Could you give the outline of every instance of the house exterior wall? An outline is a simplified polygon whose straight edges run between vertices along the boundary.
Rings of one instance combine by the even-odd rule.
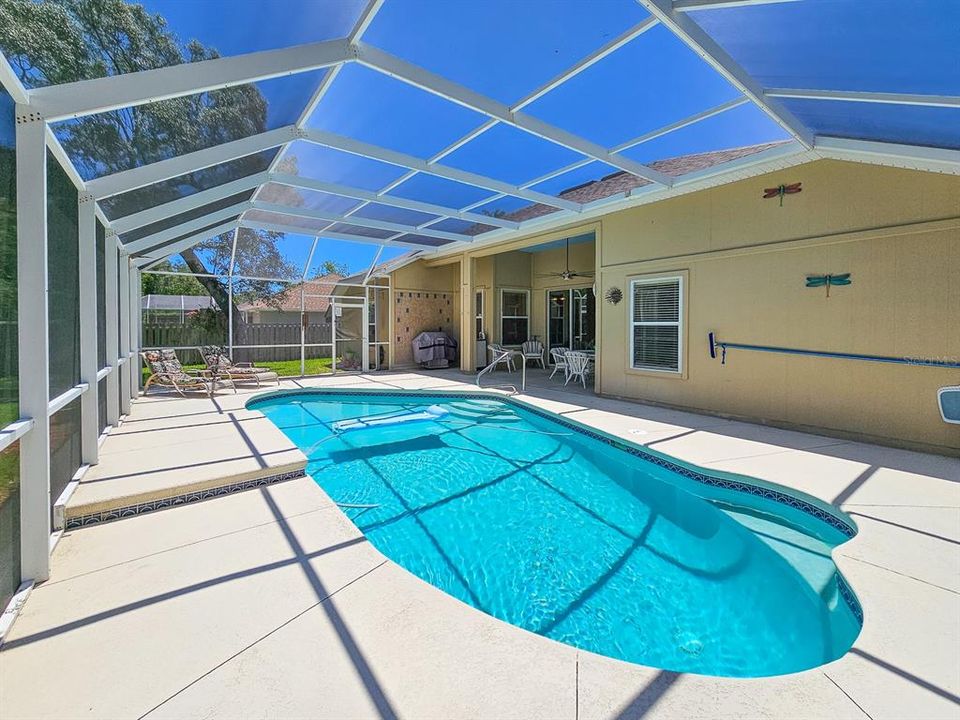
[[[601,345],[598,392],[715,412],[951,452],[960,451],[960,430],[941,421],[936,404],[936,388],[957,382],[958,370],[731,350],[724,365],[709,357],[708,331],[730,342],[838,352],[960,360],[960,177],[830,161],[821,161],[603,217],[600,246],[601,266],[597,284]],[[629,280],[658,272],[686,276],[685,371],[679,376],[631,369],[628,356]],[[851,273],[852,285],[830,290],[804,287],[806,274]],[[780,201],[760,199],[763,188],[802,181],[803,191]],[[601,298],[611,286],[624,290],[624,301],[614,307]]]
[[[441,329],[460,342],[460,291],[459,263],[455,262],[438,267],[429,267],[419,260],[392,273],[392,297],[389,311],[392,315],[393,331],[391,338],[390,368],[415,367],[411,345],[411,340],[423,331]]]
[[[571,265],[588,268],[593,251],[596,269],[598,362],[596,388],[599,393],[891,444],[960,455],[960,429],[941,422],[936,402],[936,389],[960,381],[957,369],[730,350],[725,363],[709,357],[708,331],[729,342],[833,352],[960,360],[960,177],[871,165],[823,160],[610,214],[586,224],[478,248],[460,259],[472,263],[472,286],[486,288],[486,325],[495,341],[499,335],[499,287],[531,287],[531,333],[545,337],[545,288],[565,285],[537,275],[563,266],[562,250],[529,254],[525,270],[515,250],[593,230],[598,241],[571,247]],[[629,359],[630,279],[661,274],[684,276],[683,373],[675,375],[631,369]],[[805,287],[806,274],[851,273],[852,285],[831,289]],[[458,272],[459,262],[439,259],[416,270],[445,278]],[[762,200],[763,189],[801,181],[802,193]],[[616,306],[604,301],[604,293],[615,286],[623,291],[624,300]]]
[[[566,281],[559,277],[547,275],[565,270],[567,261],[565,248],[561,247],[531,253],[531,277],[532,301],[531,336],[536,336],[547,346],[547,310],[546,299],[548,290],[563,290],[577,288],[591,288],[595,279],[588,277],[581,277]],[[570,268],[577,271],[595,271],[595,242],[584,242],[571,245],[569,257]]]

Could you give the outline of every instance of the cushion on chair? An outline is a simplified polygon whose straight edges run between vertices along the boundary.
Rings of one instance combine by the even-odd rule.
[[[173,374],[183,374],[183,370],[182,365],[173,349],[164,349],[160,351],[162,362],[166,372]]]

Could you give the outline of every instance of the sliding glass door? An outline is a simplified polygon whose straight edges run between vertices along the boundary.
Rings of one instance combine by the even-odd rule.
[[[548,346],[552,348],[560,348],[576,350],[593,350],[595,342],[595,298],[592,288],[573,288],[575,289],[553,290],[547,291],[547,324]]]

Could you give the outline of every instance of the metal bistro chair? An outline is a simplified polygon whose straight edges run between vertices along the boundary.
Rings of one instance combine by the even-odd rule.
[[[566,352],[566,360],[568,365],[567,376],[564,385],[566,386],[571,379],[579,379],[585,390],[586,388],[586,377],[590,368],[590,358],[586,353],[575,351]]]
[[[545,369],[544,346],[539,340],[529,340],[521,344],[521,352],[524,364],[529,360],[532,360],[539,363],[542,369]]]
[[[550,353],[553,360],[554,367],[549,377],[551,380],[558,370],[563,370],[565,379],[568,375],[568,364],[566,358],[566,354],[567,350],[563,348],[551,348]]]
[[[500,360],[497,365],[505,364],[508,371],[512,372],[516,370],[514,359],[518,352],[505,349],[501,344],[491,343],[487,346],[488,355],[491,363],[497,358],[497,356],[503,353],[509,353]]]

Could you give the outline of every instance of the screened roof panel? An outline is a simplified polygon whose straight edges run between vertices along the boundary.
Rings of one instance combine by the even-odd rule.
[[[505,196],[490,201],[474,208],[471,212],[487,215],[498,216],[502,216],[506,215],[531,204],[529,200],[524,199],[511,196]]]
[[[449,207],[459,208],[480,200],[491,195],[491,191],[428,174],[420,173],[407,180],[386,194],[424,202],[430,202]]]
[[[957,57],[960,4],[951,0],[823,0],[804,1],[696,12],[689,15],[765,88],[780,87],[955,95],[960,94],[960,68]]]
[[[397,232],[393,231],[367,227],[345,223],[336,223],[329,228],[330,232],[347,234],[366,238],[385,239],[394,236]]]
[[[486,116],[447,101],[437,96],[360,65],[348,65],[343,68],[308,121],[306,126],[340,134],[419,157],[430,157],[486,121]]]
[[[421,245],[428,247],[440,247],[449,244],[454,241],[450,240],[416,234],[407,234],[395,239],[398,242]]]
[[[52,124],[52,128],[84,180],[100,177],[224,143],[295,123],[326,71],[318,70],[142,105],[135,108],[96,114]],[[135,151],[127,140],[131,136],[152,138],[150,142],[138,140]],[[165,139],[176,136],[175,143]]]
[[[270,149],[193,172],[100,200],[99,205],[110,220],[131,214],[205,190],[266,170],[278,153],[279,149]]]
[[[948,148],[960,149],[960,108],[946,108],[853,102],[844,101],[784,99],[784,104],[804,123],[817,129],[821,134],[843,137],[852,137],[870,140]]]
[[[208,46],[216,48],[223,56],[287,47],[293,45],[334,39],[348,35],[365,6],[365,0],[285,0],[281,2],[264,2],[260,0],[204,0],[198,3],[183,2],[183,0],[138,0],[149,12],[162,14],[184,40],[196,39]]]
[[[362,207],[352,214],[359,218],[365,218],[413,226],[417,226],[437,219],[438,215],[385,205],[377,203],[371,203]]]
[[[508,125],[499,124],[445,158],[443,162],[450,166],[476,173],[513,184],[521,184],[581,159],[585,156],[554,143]]]
[[[194,38],[226,56],[350,36],[361,41],[338,68],[299,72],[295,54],[242,63],[239,77],[220,63],[209,71],[226,85],[250,77],[276,76],[271,79],[56,123],[53,128],[84,178],[103,177],[298,122],[324,77],[336,76],[301,129],[326,132],[293,142],[281,152],[269,150],[106,199],[102,207],[112,220],[265,170],[326,182],[325,193],[271,182],[253,196],[258,201],[345,217],[331,232],[377,241],[404,231],[363,226],[384,222],[412,228],[401,240],[435,248],[448,242],[429,234],[490,232],[492,226],[389,205],[392,197],[523,220],[559,212],[554,205],[537,203],[536,191],[580,204],[649,184],[592,157],[743,97],[668,26],[653,24],[637,0],[445,2],[441,0],[295,0],[264,4],[259,0],[208,0],[196,5],[174,0],[145,0],[147,11],[161,13],[174,34],[170,63],[192,52],[183,40]],[[960,4],[931,0],[804,0],[685,12],[765,89],[960,95],[960,72],[956,52]],[[787,108],[802,126],[798,133],[960,149],[960,108],[780,98],[772,105]],[[675,177],[755,153],[790,136],[765,114],[749,103],[622,150],[621,157]],[[133,102],[191,91],[175,71],[169,94],[153,74],[142,89],[121,81],[117,90],[95,82],[90,101],[78,100],[76,89],[35,95],[58,118],[118,105],[117,96]],[[488,122],[486,113],[496,116],[550,82],[549,90],[507,120],[522,125],[532,116],[537,135],[500,122],[429,167],[430,158]],[[253,191],[230,187],[231,196],[123,234],[126,243],[248,199]],[[332,221],[253,210],[244,219],[285,225],[293,235],[322,233]],[[112,74],[119,68],[91,28],[86,48]],[[497,196],[554,173],[532,187],[526,198]],[[127,175],[94,185],[98,194],[116,192]],[[598,60],[597,51],[630,35],[632,39]],[[408,166],[459,177],[464,183],[410,170]],[[355,22],[368,10],[373,22],[358,29]],[[457,170],[480,175],[475,186]],[[145,52],[141,65],[158,64]],[[379,203],[367,193],[387,193]],[[27,84],[45,82],[36,72]]]
[[[570,170],[559,175],[531,186],[532,189],[551,195],[557,195],[569,188],[598,178],[619,171],[619,169],[598,161],[592,161],[587,164]]]
[[[195,231],[183,234],[162,243],[148,247],[135,254],[140,255],[153,255],[166,248],[170,248],[182,241],[194,236],[201,236],[205,233],[225,223],[235,221],[240,217],[238,215],[224,220],[220,220]],[[215,256],[222,259],[223,255],[221,245],[229,245],[232,241],[232,231],[205,240],[193,247],[197,253],[202,248],[206,248],[205,252],[212,257]],[[207,264],[207,271],[213,274],[226,273],[227,260],[223,260],[219,265]],[[210,246],[217,250],[209,250]],[[225,255],[229,258],[229,250]]]
[[[350,210],[358,205],[358,201],[351,198],[303,188],[297,188],[273,182],[263,185],[256,200],[294,207],[303,207],[338,214],[342,214]]]
[[[332,149],[302,140],[298,140],[289,145],[284,155],[284,161],[294,163],[301,176],[350,186],[366,190],[376,191],[405,174],[406,170],[398,166],[353,154]]]
[[[623,151],[623,156],[645,164],[660,160],[691,154],[720,150],[765,142],[771,142],[789,139],[789,135],[753,104],[746,104],[701,121]]]
[[[225,280],[227,276],[226,270],[216,271],[218,267],[217,259],[221,254],[218,246],[232,246],[232,233],[212,239],[209,247],[199,246],[194,246],[190,251],[199,262],[205,274],[215,275],[219,278]],[[148,269],[190,274],[194,274],[192,267],[188,266],[182,254],[177,253],[167,258],[158,265],[154,264],[148,265]],[[224,269],[229,263],[228,258],[222,265]],[[169,267],[165,263],[170,263]]]
[[[364,41],[504,103],[514,103],[633,25],[647,17],[647,13],[633,0],[610,0],[586,3],[498,0],[479,3],[455,2],[424,2],[420,0],[387,0],[364,37]]]
[[[131,242],[196,219],[201,218],[209,214],[249,200],[252,196],[254,191],[250,190],[209,203],[190,211],[170,216],[158,221],[129,231],[118,236],[122,244],[126,244]],[[225,222],[224,220],[217,220],[216,225]]]
[[[238,232],[234,258],[233,275],[285,280],[299,280],[303,276],[310,250],[313,244],[313,238],[283,233],[270,233],[242,227]]]
[[[300,229],[305,233],[315,234],[321,230],[325,229],[332,223],[318,219],[284,215],[262,210],[254,209],[247,211],[244,215],[244,220],[254,222],[279,224],[290,227]]]
[[[456,218],[447,218],[436,223],[429,225],[429,229],[470,235],[479,235],[499,228],[489,225],[463,220]]]
[[[532,115],[607,147],[612,147],[736,97],[741,94],[664,26],[656,26],[525,108]]]

